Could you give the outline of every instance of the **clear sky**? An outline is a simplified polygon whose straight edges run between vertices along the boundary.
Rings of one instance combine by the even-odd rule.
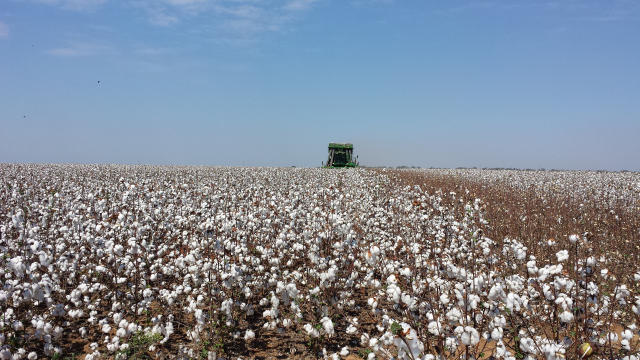
[[[391,165],[640,170],[640,0],[463,1],[395,0],[0,0],[0,162],[131,163],[258,166],[318,166],[326,157],[328,142],[353,142],[362,165]]]

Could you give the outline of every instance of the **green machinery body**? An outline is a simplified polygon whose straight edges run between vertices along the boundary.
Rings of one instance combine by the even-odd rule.
[[[357,161],[353,157],[353,144],[347,143],[329,143],[328,150],[328,159],[326,165],[323,167],[330,168],[353,168],[358,166]]]

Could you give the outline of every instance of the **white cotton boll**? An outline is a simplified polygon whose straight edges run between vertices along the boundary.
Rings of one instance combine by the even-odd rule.
[[[87,329],[85,327],[82,327],[78,330],[80,335],[82,338],[85,338],[87,334]]]
[[[53,331],[53,333],[54,339],[58,340],[62,337],[63,331],[62,327],[58,326],[56,326]]]
[[[404,359],[419,358],[424,350],[424,344],[418,339],[417,332],[408,324],[404,322],[400,324],[402,328],[402,332],[404,336],[402,340],[399,336],[393,337],[391,333],[387,333],[392,341],[394,345],[396,345],[398,352],[398,359]],[[406,355],[410,354],[410,356]]]
[[[387,331],[381,336],[380,340],[382,341],[383,345],[388,346],[393,344],[394,342],[395,337],[391,332]]]
[[[320,321],[323,327],[324,331],[327,335],[328,337],[332,337],[334,334],[334,328],[333,323],[331,319],[327,317],[325,317],[320,320]]]
[[[494,340],[498,340],[502,339],[503,335],[503,329],[500,327],[496,327],[498,328],[494,328],[491,333],[491,339]]]
[[[368,250],[365,256],[366,262],[370,265],[375,265],[378,260],[379,254],[380,254],[380,250],[377,246],[373,246],[370,250]]]
[[[532,354],[536,354],[537,352],[536,345],[533,339],[525,337],[524,337],[520,339],[520,347],[524,352]]]
[[[47,322],[47,323],[44,324],[43,329],[44,333],[47,334],[51,334],[51,333],[53,330],[53,326],[52,324]]]
[[[351,335],[356,333],[357,332],[357,328],[352,324],[351,324],[347,327],[346,332],[347,334]]]
[[[440,301],[443,305],[447,305],[450,301],[450,300],[447,294],[445,293],[440,296]]]
[[[428,332],[436,336],[439,336],[441,331],[441,325],[436,321],[431,321],[428,325]]]
[[[509,293],[506,298],[505,303],[506,308],[507,308],[511,311],[520,311],[521,309],[521,299],[518,295],[513,293]]]
[[[172,322],[168,322],[165,324],[164,331],[164,337],[162,341],[161,342],[162,344],[166,343],[166,342],[172,334],[173,334],[174,330]]]
[[[627,288],[625,284],[621,284],[623,285],[618,286],[614,289],[615,297],[618,300],[623,300],[630,295],[630,291]]]
[[[446,313],[446,316],[449,321],[453,323],[455,323],[459,322],[462,316],[462,312],[457,308],[454,308],[452,309]]]
[[[571,243],[575,243],[579,240],[579,236],[575,234],[573,234],[569,236],[569,240]]]
[[[138,330],[136,329],[138,328],[136,324],[134,323],[129,323],[127,327],[127,332],[129,333],[133,333]]]
[[[339,354],[340,356],[345,357],[349,355],[349,351],[347,346],[346,346],[342,348]]]
[[[468,295],[468,300],[467,309],[475,309],[480,301],[480,299],[477,295],[473,294],[469,294],[471,295]]]
[[[562,262],[567,260],[569,257],[569,255],[568,250],[561,250],[557,252],[556,255],[558,262]]]
[[[629,351],[631,350],[630,345],[630,340],[626,339],[624,339],[620,341],[620,344],[623,349]]]
[[[573,321],[574,317],[572,313],[568,311],[564,311],[558,315],[561,321],[565,323],[569,323],[569,322]]]
[[[11,359],[11,353],[9,349],[5,348],[0,350],[0,360],[7,360]]]
[[[400,288],[394,283],[390,284],[392,285],[389,285],[386,292],[389,300],[397,304],[398,302],[399,304],[400,300],[402,292]]]
[[[65,315],[66,313],[65,309],[64,311],[64,306],[61,304],[56,304],[52,312],[52,315],[56,317],[61,317]]]
[[[288,295],[291,299],[295,299],[298,297],[299,293],[299,292],[295,284],[293,283],[289,283],[291,284],[286,285],[286,290]]]
[[[564,358],[564,353],[563,355],[564,350],[560,344],[552,343],[550,344],[543,344],[542,347],[542,352],[547,360],[554,360],[560,358]]]
[[[307,334],[313,338],[316,338],[320,336],[319,331],[310,324],[306,323],[303,327],[307,333]]]
[[[147,288],[143,291],[143,297],[146,298],[151,298],[151,297],[153,293],[153,291],[151,289]]]
[[[24,329],[24,326],[22,322],[18,320],[17,320],[12,323],[12,328],[16,331],[20,331]]]
[[[106,324],[102,325],[101,331],[106,334],[110,333],[111,329],[111,326],[110,325],[105,323]]]
[[[247,341],[248,341],[255,338],[255,334],[252,330],[248,329],[247,329],[244,336],[244,340]]]
[[[505,292],[502,286],[502,284],[496,284],[491,287],[491,288],[488,295],[489,299],[494,301],[498,301],[504,299],[506,296]]]
[[[28,359],[29,360],[36,360],[38,357],[36,352],[30,352],[27,357]]]
[[[126,330],[122,328],[119,328],[116,332],[116,336],[121,337],[119,338],[124,338],[127,334]]]
[[[403,293],[401,298],[403,303],[410,309],[414,310],[417,300],[410,295],[405,293]]]
[[[471,326],[467,326],[463,327],[460,326],[455,329],[455,333],[459,334],[461,341],[464,345],[476,345],[479,341],[479,334],[477,330]]]
[[[81,309],[73,309],[75,310],[70,310],[68,313],[69,315],[72,319],[76,319],[81,317],[85,314],[84,313]]]
[[[630,345],[630,341],[632,340],[633,336],[633,332],[629,329],[625,329],[621,334],[622,341],[621,339],[620,343],[622,347],[622,348],[628,351],[630,351],[631,350]]]
[[[378,304],[378,302],[373,298],[369,298],[368,301],[368,305],[372,307],[372,310],[375,310]]]
[[[368,333],[365,333],[361,335],[360,339],[360,343],[362,346],[366,346],[368,344],[370,337]]]

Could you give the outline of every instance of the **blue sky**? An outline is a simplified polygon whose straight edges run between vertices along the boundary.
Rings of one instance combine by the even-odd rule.
[[[48,162],[185,164],[257,166],[317,166],[325,159],[327,142],[354,142],[361,163],[368,165],[395,165],[640,170],[640,2],[634,0],[492,1],[353,0],[0,0],[0,162]]]

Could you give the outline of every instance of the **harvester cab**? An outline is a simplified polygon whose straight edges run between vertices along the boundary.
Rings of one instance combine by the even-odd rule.
[[[345,168],[343,167],[352,168],[358,166],[357,157],[355,160],[353,157],[353,144],[347,143],[329,143],[328,150],[328,159],[326,165],[323,167],[332,168]]]

